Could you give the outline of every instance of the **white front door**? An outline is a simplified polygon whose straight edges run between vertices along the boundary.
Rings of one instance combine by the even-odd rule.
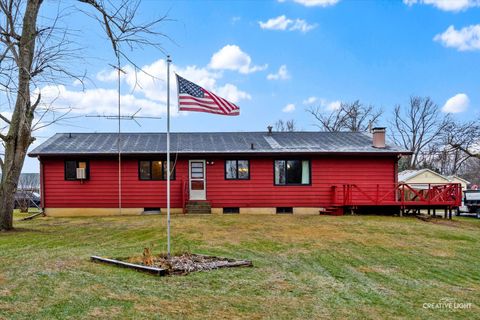
[[[189,160],[189,188],[190,200],[206,200],[206,173],[205,160]]]

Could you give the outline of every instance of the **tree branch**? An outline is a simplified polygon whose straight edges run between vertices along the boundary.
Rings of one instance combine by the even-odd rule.
[[[476,153],[472,152],[466,148],[458,144],[449,144],[455,149],[456,149],[460,150],[466,154],[471,157],[474,157],[480,159],[480,153]]]
[[[7,124],[11,124],[11,123],[10,119],[6,118],[5,116],[0,113],[0,119],[7,123]]]

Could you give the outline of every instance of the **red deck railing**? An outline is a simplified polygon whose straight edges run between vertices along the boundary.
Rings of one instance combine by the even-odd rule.
[[[331,200],[334,205],[339,206],[400,206],[404,207],[413,206],[434,206],[457,207],[461,205],[462,192],[461,185],[453,183],[445,184],[428,184],[412,183],[410,184],[400,183],[394,184],[349,184],[335,185],[331,186]]]

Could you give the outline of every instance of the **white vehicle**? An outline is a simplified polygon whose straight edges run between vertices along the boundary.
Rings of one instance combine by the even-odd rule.
[[[465,190],[464,193],[464,205],[468,208],[468,212],[471,213],[475,213],[477,214],[477,218],[480,218],[480,190]]]

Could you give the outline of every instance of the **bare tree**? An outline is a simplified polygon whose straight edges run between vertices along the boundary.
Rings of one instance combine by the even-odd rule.
[[[407,160],[407,169],[414,169],[427,160],[424,156],[428,154],[428,147],[441,139],[441,133],[445,130],[449,123],[449,118],[442,115],[438,106],[428,97],[411,96],[409,106],[403,109],[399,104],[394,109],[392,125],[393,135],[393,139],[395,143],[402,146],[413,153]]]
[[[276,122],[275,123],[275,131],[282,132],[292,132],[297,131],[296,123],[294,119],[289,119],[291,120],[284,121],[280,119]]]
[[[68,17],[59,13],[54,19],[49,21],[49,25],[39,25],[38,20],[43,0],[0,0],[0,90],[12,103],[10,117],[0,116],[1,127],[0,138],[5,152],[0,161],[0,167],[3,174],[0,183],[0,230],[8,230],[13,228],[13,216],[14,196],[28,148],[34,140],[32,133],[34,128],[46,125],[33,121],[37,115],[42,120],[47,119],[44,115],[52,112],[52,108],[46,107],[40,111],[42,97],[39,83],[56,83],[62,79],[76,79],[82,81],[82,75],[75,74],[69,66],[76,56],[77,48],[69,30],[59,27],[61,21],[71,23]],[[82,11],[96,19],[110,41],[119,66],[121,56],[131,62],[126,51],[147,46],[153,46],[161,49],[158,39],[164,35],[154,30],[165,17],[145,23],[138,23],[136,19],[139,2],[124,0],[118,2],[98,0],[78,0]],[[57,122],[59,117],[53,117],[50,122]]]
[[[322,107],[312,107],[306,110],[319,122],[315,125],[322,130],[332,132],[341,131],[364,132],[368,131],[370,126],[376,123],[381,116],[383,112],[370,105],[364,105],[358,100],[351,103],[342,102],[338,109],[333,110],[330,112],[325,112]]]
[[[477,121],[472,121],[461,124],[455,123],[451,123],[450,126],[446,132],[445,138],[445,143],[451,148],[453,152],[461,152],[468,157],[472,157],[480,159],[480,119],[475,120]]]
[[[314,116],[314,117],[319,123],[314,125],[321,130],[332,132],[342,131],[344,128],[344,114],[338,110],[334,110],[329,113],[324,112],[322,107],[310,107],[306,111]]]
[[[443,131],[439,133],[439,138],[429,146],[428,157],[431,161],[433,166],[437,168],[440,173],[447,175],[455,175],[459,173],[467,160],[474,156],[475,151],[475,147],[478,147],[480,142],[480,123],[477,121],[470,121],[462,123],[449,118]]]
[[[464,178],[472,184],[480,185],[480,159],[479,159],[475,157],[470,157],[472,158],[467,159],[464,164],[460,170],[458,174],[459,175]]]

